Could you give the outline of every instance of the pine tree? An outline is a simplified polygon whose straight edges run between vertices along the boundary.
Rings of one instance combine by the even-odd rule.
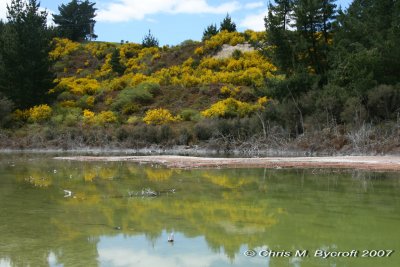
[[[331,54],[331,64],[333,71],[331,75],[334,83],[347,88],[347,90],[360,94],[379,84],[395,84],[400,82],[400,49],[399,45],[400,41],[400,1],[386,0],[355,0],[345,12],[340,11],[335,26],[334,51]]]
[[[220,27],[220,31],[225,31],[223,30],[230,32],[235,32],[236,30],[236,25],[232,20],[229,14],[228,13],[222,22],[221,21]]]
[[[295,0],[294,2],[293,17],[296,22],[295,25],[300,38],[299,41],[298,52],[303,54],[303,60],[304,67],[311,66],[317,74],[324,75],[327,70],[328,36],[330,28],[330,22],[334,19],[336,11],[336,5],[334,4],[335,0],[326,0],[322,1],[318,0]],[[321,40],[321,33],[323,36],[323,40]]]
[[[119,49],[115,49],[113,52],[110,62],[110,64],[112,68],[112,70],[120,75],[122,75],[125,71],[126,67],[122,64],[121,65],[120,58],[120,53]]]
[[[159,42],[157,38],[151,34],[151,32],[149,29],[149,33],[146,35],[144,37],[142,41],[142,46],[145,47],[157,47],[159,46]]]
[[[289,0],[284,1],[274,1],[277,3],[274,5],[270,3],[269,6],[268,16],[265,19],[265,23],[267,38],[267,43],[269,46],[274,48],[272,52],[267,55],[272,58],[274,62],[280,69],[282,71],[289,75],[293,72],[295,66],[294,57],[295,59],[294,50],[294,33],[288,30],[291,20],[291,15],[293,8],[293,1]]]
[[[48,53],[50,49],[50,39],[49,32],[46,25],[47,19],[47,13],[39,10],[40,4],[35,0],[30,0],[27,3],[22,0],[13,0],[10,5],[7,5],[7,16],[8,22],[2,26],[2,30],[0,48],[0,61],[2,61],[2,70],[0,73],[0,92],[13,101],[18,108],[25,108],[36,104],[45,102],[48,98],[48,91],[52,85],[53,76],[50,72],[50,63],[48,57]]]
[[[94,8],[95,3],[92,3],[87,0],[83,1],[73,0],[66,5],[62,4],[58,9],[60,13],[59,15],[53,15],[53,19],[54,23],[58,26],[58,34],[62,37],[67,38],[74,41],[81,41],[98,38],[94,33],[94,26],[96,22],[94,19],[96,15],[95,12],[98,9]]]
[[[210,39],[211,37],[215,35],[219,32],[216,25],[214,24],[209,25],[205,30],[204,29],[202,40],[203,41]]]

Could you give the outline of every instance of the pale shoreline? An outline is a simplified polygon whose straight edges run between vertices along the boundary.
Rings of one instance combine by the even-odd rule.
[[[178,156],[168,155],[162,156],[84,156],[54,157],[58,160],[87,161],[122,162],[130,162],[144,164],[157,164],[172,168],[186,168],[190,169],[195,168],[336,168],[355,169],[379,171],[400,171],[400,156],[345,156],[323,157],[276,157],[254,158],[220,158],[198,157]]]

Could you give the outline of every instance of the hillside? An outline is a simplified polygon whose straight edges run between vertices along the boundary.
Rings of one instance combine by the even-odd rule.
[[[236,151],[242,154],[254,155],[273,150],[277,153],[288,151],[302,151],[307,154],[320,153],[324,154],[345,153],[395,152],[400,143],[392,124],[382,124],[378,127],[362,124],[337,124],[329,118],[320,124],[319,113],[315,111],[306,117],[299,109],[297,101],[312,101],[313,96],[308,94],[306,100],[297,98],[290,102],[273,98],[273,84],[285,81],[285,76],[274,66],[266,55],[267,48],[260,49],[265,42],[265,33],[249,31],[243,33],[222,31],[204,42],[186,41],[175,47],[144,47],[140,44],[128,43],[121,44],[98,42],[76,43],[67,39],[55,38],[49,56],[53,62],[52,70],[55,74],[54,87],[49,93],[53,99],[51,104],[38,105],[28,109],[14,111],[11,118],[14,128],[2,130],[1,146],[9,148],[55,148],[72,149],[92,147],[100,148],[139,148],[151,146],[170,147],[177,145],[191,147],[195,145],[223,152]],[[375,136],[385,133],[385,139],[376,140]]]
[[[121,143],[132,134],[132,145],[138,146],[150,143],[173,143],[185,145],[226,134],[212,131],[213,126],[206,126],[205,121],[219,118],[232,119],[248,118],[264,109],[268,101],[263,91],[266,77],[280,79],[276,74],[276,67],[267,60],[259,51],[249,48],[251,43],[255,47],[264,37],[264,33],[246,31],[245,33],[231,32],[222,32],[203,43],[191,41],[187,41],[176,47],[153,47],[145,48],[138,44],[129,43],[123,44],[92,42],[82,44],[59,38],[53,39],[53,49],[48,56],[54,61],[53,70],[56,75],[55,86],[49,93],[55,97],[52,105],[41,105],[25,110],[14,111],[13,119],[24,125],[19,131],[29,135],[33,132],[25,128],[34,128],[34,131],[46,131],[48,126],[56,140],[54,145],[59,146],[57,134],[73,139],[74,132],[79,129],[85,133],[92,131],[99,132],[118,129],[116,136]],[[107,145],[99,140],[81,140],[83,145]],[[223,47],[230,52],[222,58],[215,56]],[[38,146],[37,142],[23,145]],[[117,68],[124,70],[118,74]],[[261,124],[253,127],[260,128]]]

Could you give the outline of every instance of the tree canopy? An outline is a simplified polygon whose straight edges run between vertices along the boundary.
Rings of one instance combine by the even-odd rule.
[[[96,22],[94,19],[96,15],[95,13],[97,9],[94,7],[95,3],[92,3],[87,0],[83,1],[73,0],[71,2],[65,5],[63,4],[58,8],[60,15],[53,15],[53,21],[57,26],[58,30],[58,34],[62,37],[67,38],[74,41],[82,41],[91,39],[95,39],[98,37],[94,33],[94,27]]]
[[[230,32],[235,32],[236,30],[236,25],[232,20],[229,14],[227,14],[225,18],[223,20],[220,25],[220,31],[225,31],[223,30]]]
[[[149,30],[148,34],[144,36],[144,37],[142,41],[142,46],[145,47],[157,47],[159,46],[159,42],[157,38],[153,35],[152,34],[150,30]]]
[[[216,35],[219,31],[216,25],[214,24],[210,24],[212,25],[206,26],[208,27],[204,30],[202,40],[203,41],[210,39],[212,36]]]
[[[45,102],[48,97],[47,91],[51,88],[53,77],[49,70],[50,64],[48,57],[48,53],[50,50],[50,32],[46,26],[47,18],[47,12],[39,10],[40,6],[36,0],[30,0],[26,2],[22,0],[13,0],[7,7],[7,23],[1,26],[0,43],[0,92],[13,101],[17,107],[28,107],[38,103]]]

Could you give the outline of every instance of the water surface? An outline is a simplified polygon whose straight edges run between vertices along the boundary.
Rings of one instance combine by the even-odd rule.
[[[376,266],[400,266],[400,232],[398,228],[400,221],[400,173],[378,173],[353,171],[319,170],[214,169],[210,170],[182,170],[166,169],[161,166],[141,165],[130,163],[76,162],[54,160],[50,155],[27,154],[23,155],[1,154],[0,162],[0,266],[167,266]],[[309,257],[248,257],[243,254],[248,250],[261,251],[268,250],[293,253],[297,250],[309,250]],[[358,257],[345,257],[322,259],[313,255],[315,250],[336,251],[359,251]],[[361,257],[362,250],[396,250],[390,257]],[[147,189],[158,192],[156,197],[141,194]],[[172,231],[176,240],[172,244],[166,241]],[[65,195],[64,190],[72,191],[72,196]]]

